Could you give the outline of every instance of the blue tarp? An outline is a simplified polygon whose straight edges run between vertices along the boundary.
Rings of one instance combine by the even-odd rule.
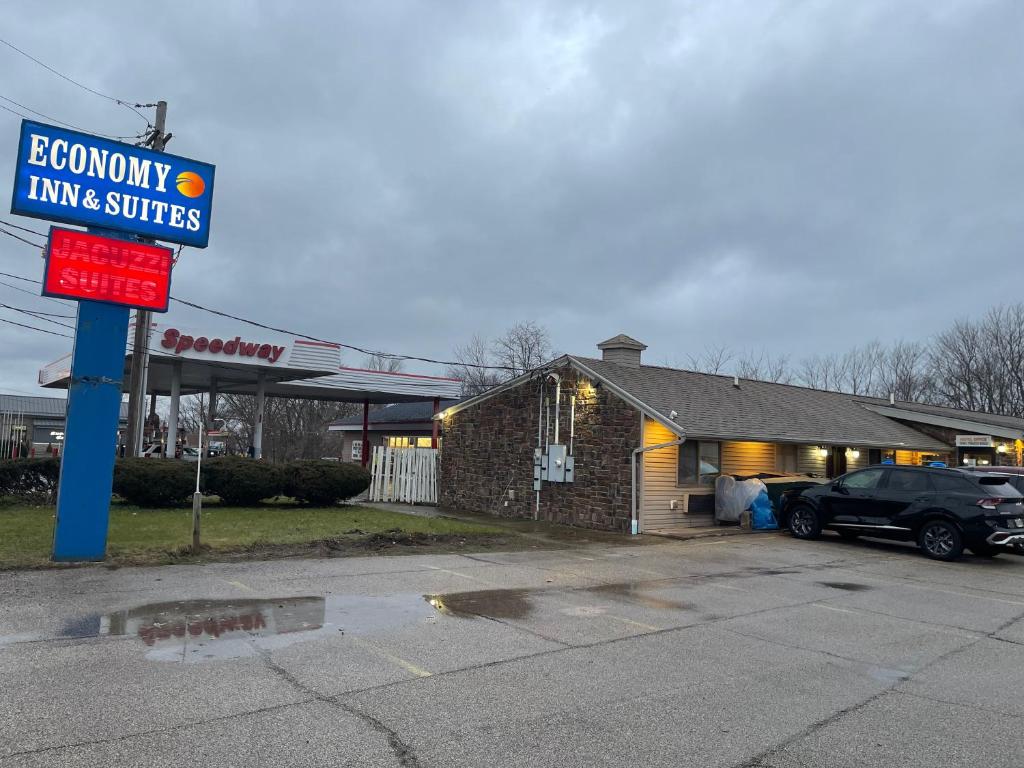
[[[774,530],[779,528],[773,512],[771,501],[766,490],[762,490],[754,500],[751,506],[751,525],[754,530]]]

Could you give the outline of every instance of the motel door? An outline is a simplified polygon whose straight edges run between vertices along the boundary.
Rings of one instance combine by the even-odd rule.
[[[827,460],[826,473],[828,478],[834,478],[842,475],[847,472],[847,460],[846,456],[847,448],[843,446],[832,446]]]

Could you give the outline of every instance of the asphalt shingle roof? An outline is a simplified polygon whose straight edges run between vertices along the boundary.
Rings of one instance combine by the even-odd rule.
[[[29,396],[10,394],[0,394],[0,412],[19,414],[29,417],[63,419],[66,415],[66,398],[59,397]],[[127,403],[122,402],[120,417],[123,420],[127,419]]]
[[[811,389],[797,386],[741,379],[739,387],[734,386],[733,377],[652,366],[629,367],[597,359],[572,356],[580,363],[658,412],[668,421],[672,410],[678,412],[675,421],[688,436],[724,439],[744,439],[764,441],[784,441],[870,447],[939,450],[947,447],[943,442],[867,409],[852,395]]]
[[[1024,434],[1024,419],[985,412],[963,410],[949,407],[902,401],[897,401],[892,405],[887,399],[858,396],[858,401],[877,406],[890,407],[930,415],[970,421],[1019,430]]]
[[[433,412],[433,403],[428,401],[420,402],[396,403],[377,410],[371,410],[369,414],[369,424],[386,424],[420,422],[429,424],[432,420]],[[361,426],[363,422],[363,415],[359,414],[334,421],[330,426]],[[459,402],[458,400],[440,400],[440,409],[443,410]]]

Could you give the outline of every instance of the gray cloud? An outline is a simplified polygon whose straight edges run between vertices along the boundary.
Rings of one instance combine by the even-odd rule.
[[[595,342],[622,330],[649,343],[652,360],[681,359],[710,343],[803,355],[874,339],[925,338],[955,317],[1019,298],[1016,258],[1022,247],[1024,70],[1024,6],[1014,2],[737,2],[305,3],[300,11],[253,3],[173,3],[145,16],[134,3],[107,3],[103,14],[72,1],[48,3],[46,14],[22,2],[5,9],[5,37],[97,89],[144,100],[168,99],[172,151],[218,164],[213,238],[207,251],[187,250],[174,276],[174,293],[231,312],[364,346],[438,357],[474,333],[491,334],[522,318],[547,324],[557,349],[591,354]],[[104,132],[131,132],[143,127],[130,113],[69,85],[4,48],[1,93],[49,114]],[[67,342],[0,326],[5,359],[0,386],[31,390],[38,366],[68,350]],[[3,238],[0,269],[36,276],[41,266],[30,249]],[[18,120],[0,112],[8,152],[0,153],[0,178],[11,178]],[[175,309],[182,322],[219,327],[215,319]],[[20,302],[0,285],[0,301]]]

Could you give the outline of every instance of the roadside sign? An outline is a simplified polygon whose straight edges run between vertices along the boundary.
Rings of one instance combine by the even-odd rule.
[[[968,434],[969,435],[955,435],[955,443],[957,447],[976,447],[989,448],[993,447],[994,443],[992,436]]]
[[[15,214],[61,222],[108,229],[201,248],[208,246],[215,167],[206,163],[23,119],[17,159],[11,210]]]
[[[173,249],[131,241],[104,237],[82,231],[51,227],[47,248],[42,294],[60,298],[85,299],[166,313],[168,307]]]

